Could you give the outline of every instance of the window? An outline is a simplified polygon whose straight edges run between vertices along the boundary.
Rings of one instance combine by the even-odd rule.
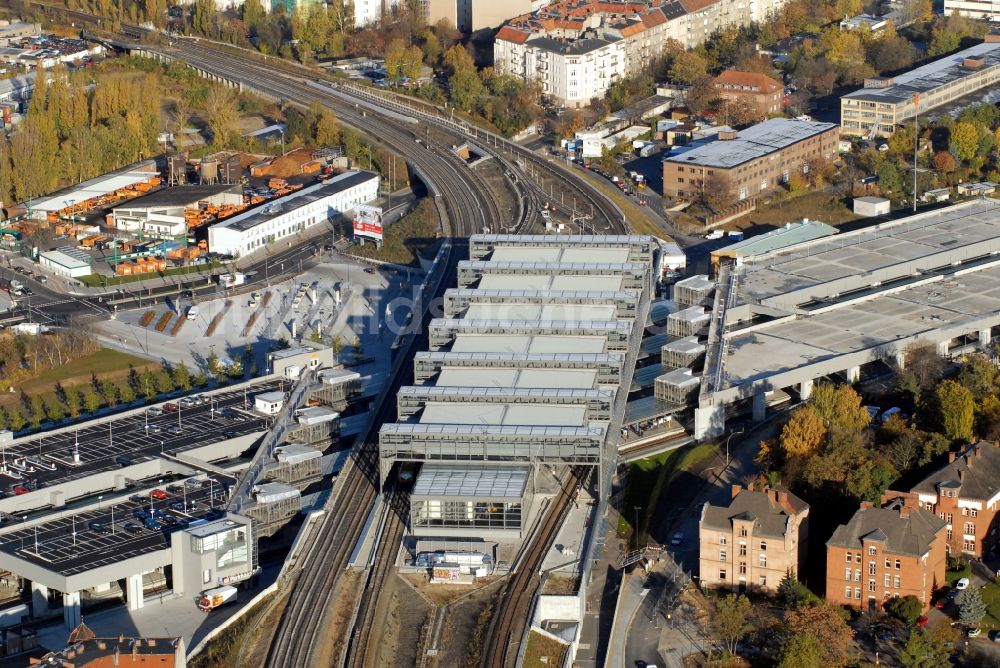
[[[894,577],[894,582],[893,584],[895,589],[899,589],[901,586],[901,576],[897,575],[895,576]]]
[[[855,595],[855,599],[861,600],[861,589],[856,587],[854,591]]]
[[[875,556],[877,553],[877,547],[873,546],[868,547],[868,552],[869,556]]]
[[[885,587],[889,587],[891,582],[891,577],[889,574],[885,574],[884,577],[884,585]]]
[[[747,536],[747,531],[746,527],[741,527],[740,530],[739,534],[742,538]]]
[[[868,591],[871,592],[875,592],[876,590],[876,584],[875,580],[869,580],[868,583]]]
[[[723,562],[727,561],[727,554],[725,550],[720,550],[719,555],[719,560]]]
[[[859,569],[855,569],[854,574],[854,580],[858,582],[862,581],[861,580],[861,570]]]
[[[891,562],[889,558],[886,558],[885,561],[885,567],[886,569],[890,569],[891,567]]]
[[[859,565],[862,561],[862,554],[863,553],[859,552],[855,554],[855,562]]]
[[[684,183],[684,179],[683,177],[679,177],[677,180],[678,183]]]
[[[747,566],[745,562],[741,562],[739,566],[739,571],[741,575],[745,575],[747,571]]]
[[[965,540],[967,541],[963,541],[963,552],[975,552],[975,540],[971,541]]]
[[[203,572],[203,584],[207,584],[211,583],[211,570],[206,568]]]
[[[764,587],[768,586],[767,585],[767,581],[766,576],[761,576],[759,577],[758,582],[759,586]]]
[[[766,541],[761,541],[760,544],[760,551],[766,551],[767,547]]]
[[[851,578],[852,573],[852,569],[848,567],[848,568],[845,569],[845,580],[850,580]]]
[[[847,599],[851,599],[852,597],[852,588],[850,587],[845,587],[845,598]]]
[[[759,554],[759,565],[762,569],[767,567],[767,556],[764,554]]]
[[[895,569],[900,571],[901,565],[900,559],[896,559],[895,562]]]
[[[726,580],[727,578],[727,573],[724,569],[719,571],[719,576],[720,580]]]
[[[952,529],[947,529],[946,532],[946,539],[949,543],[951,541],[953,536],[953,532]]]
[[[747,549],[745,544],[741,543],[739,546],[739,556],[744,557],[747,555]]]
[[[947,512],[946,519],[947,524],[952,524],[953,522],[953,517],[952,513],[948,513]]]
[[[975,524],[967,521],[964,525],[964,534],[966,535],[975,536]]]
[[[852,561],[852,554],[851,552],[847,552],[846,555],[846,561],[847,563],[851,563]]]
[[[761,180],[760,185],[760,189],[761,191],[765,191],[767,190],[769,185],[768,180],[765,178]]]
[[[974,508],[970,508],[969,511],[969,515],[974,518],[979,516],[978,515],[978,510]]]
[[[721,536],[719,539],[719,544],[721,545],[725,545],[727,544],[727,540],[726,536]]]
[[[875,575],[876,573],[876,564],[874,561],[870,561],[868,565],[868,574],[871,575]]]

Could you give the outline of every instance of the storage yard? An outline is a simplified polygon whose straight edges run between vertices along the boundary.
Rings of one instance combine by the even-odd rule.
[[[376,199],[378,178],[375,174],[350,171],[339,149],[296,149],[277,157],[224,151],[201,159],[190,159],[186,153],[170,154],[160,161],[146,160],[6,210],[8,217],[0,231],[8,245],[17,246],[25,235],[39,240],[40,262],[53,272],[73,279],[91,276],[142,276],[247,254],[254,249],[233,249],[242,245],[249,228],[256,226],[253,247],[266,245],[281,237],[257,225],[272,218],[271,211],[279,211],[295,223],[283,231],[292,234],[350,211],[355,204]],[[211,248],[213,227],[228,222],[227,229],[244,230],[237,240],[227,233],[224,248]],[[338,197],[295,197],[317,189],[325,195],[351,189]],[[298,210],[312,204],[309,213]],[[250,227],[236,221],[254,221]],[[360,189],[352,187],[363,182],[367,185]]]

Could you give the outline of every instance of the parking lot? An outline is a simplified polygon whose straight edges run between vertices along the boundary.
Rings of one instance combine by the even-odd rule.
[[[201,477],[189,483],[177,482],[160,488],[165,494],[165,498],[157,500],[145,494],[101,505],[95,509],[5,534],[0,537],[0,550],[38,564],[49,570],[68,576],[169,547],[171,533],[201,519],[214,519],[221,516],[232,480],[209,479]],[[138,516],[140,512],[145,517],[155,516],[157,528],[147,528]]]
[[[245,392],[242,388],[213,394],[198,406],[183,406],[175,399],[178,409],[151,418],[148,411],[71,431],[19,441],[12,446],[0,449],[0,495],[21,494],[34,488],[40,488],[153,459],[163,453],[172,454],[231,438],[266,430],[268,421],[251,413],[254,395],[281,388],[278,380],[255,384]],[[79,450],[79,464],[74,463],[74,453]],[[232,413],[233,417],[228,417],[222,413]]]

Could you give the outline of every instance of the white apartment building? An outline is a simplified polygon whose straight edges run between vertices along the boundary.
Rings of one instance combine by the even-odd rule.
[[[699,45],[712,33],[722,28],[764,20],[781,6],[786,0],[666,0],[654,5],[594,0],[565,0],[510,20],[497,33],[494,46],[494,64],[498,72],[539,81],[544,93],[571,107],[585,106],[595,97],[602,97],[616,80],[641,70],[660,54],[672,38],[689,49]]]
[[[1000,0],[944,0],[944,13],[946,16],[956,12],[960,15],[970,18],[991,20],[996,19],[1000,20]]]

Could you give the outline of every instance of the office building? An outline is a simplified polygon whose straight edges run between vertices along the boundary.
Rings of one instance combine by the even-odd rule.
[[[826,599],[835,604],[855,607],[870,612],[877,612],[890,598],[914,596],[921,602],[925,610],[929,608],[933,592],[946,583],[945,522],[926,510],[909,508],[899,499],[881,509],[864,501],[849,522],[838,527],[827,542]]]
[[[731,499],[727,505],[719,506],[708,503],[704,504],[699,524],[699,576],[704,586],[744,590],[748,588],[776,592],[779,584],[789,571],[800,574],[807,550],[809,505],[787,490],[766,488],[759,491],[733,484]]]
[[[783,107],[783,85],[778,81],[764,74],[756,72],[744,72],[730,69],[723,72],[712,81],[712,85],[721,99],[728,102],[746,101],[755,109],[759,118],[763,118],[769,115],[780,113]]]
[[[719,132],[717,140],[667,158],[663,163],[663,187],[665,196],[692,201],[701,197],[706,186],[714,188],[725,187],[731,190],[733,199],[741,200],[766,194],[776,189],[794,173],[804,174],[808,172],[810,160],[832,160],[837,154],[838,133],[836,124],[794,119],[775,118],[740,131],[724,130]]]
[[[944,0],[943,11],[944,15],[948,16],[954,14],[974,19],[987,20],[995,20],[1000,17],[1000,0]]]
[[[914,118],[917,104],[921,114],[955,101],[978,90],[994,84],[1000,79],[1000,41],[988,41],[893,77],[866,78],[863,88],[841,97],[841,134],[870,138],[891,136],[899,125]]]

